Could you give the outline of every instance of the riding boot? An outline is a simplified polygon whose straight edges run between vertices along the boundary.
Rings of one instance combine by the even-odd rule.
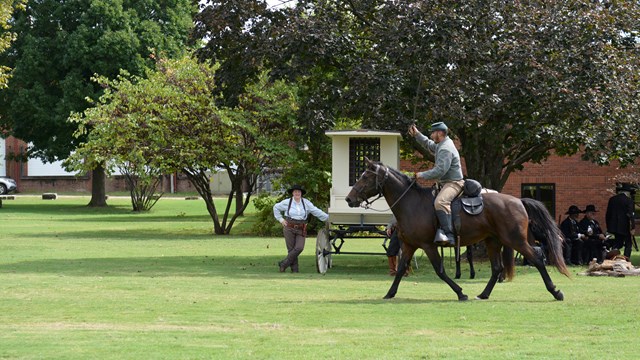
[[[437,210],[436,215],[440,224],[440,228],[437,230],[434,242],[440,246],[455,246],[455,240],[452,227],[451,216],[445,212],[441,210]]]
[[[389,270],[389,275],[391,276],[395,276],[397,272],[397,257],[395,256],[388,256]]]

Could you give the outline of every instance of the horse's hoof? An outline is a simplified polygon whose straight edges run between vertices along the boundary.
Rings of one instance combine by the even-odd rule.
[[[459,296],[459,301],[466,301],[468,300],[468,296],[466,295],[461,295],[463,296]]]
[[[477,300],[487,300],[488,298],[487,296],[479,295],[474,298]]]
[[[394,298],[394,295],[390,295],[388,294],[384,296],[383,299],[387,300],[390,299]]]
[[[559,301],[563,301],[564,300],[564,296],[562,292],[563,291],[556,291],[554,294],[555,299]]]

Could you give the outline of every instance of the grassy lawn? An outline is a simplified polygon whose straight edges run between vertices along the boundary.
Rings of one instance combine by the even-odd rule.
[[[565,293],[565,301],[557,302],[545,289],[539,274],[533,269],[519,266],[514,281],[497,285],[488,301],[457,302],[455,294],[435,276],[425,257],[418,256],[418,270],[403,281],[395,300],[381,300],[391,284],[384,256],[335,255],[333,268],[325,275],[316,274],[314,257],[315,239],[309,237],[299,274],[278,273],[276,263],[286,254],[283,238],[255,238],[247,235],[212,236],[212,224],[201,200],[162,199],[150,213],[133,215],[127,198],[109,198],[109,209],[86,209],[89,198],[63,197],[51,202],[34,197],[19,197],[0,208],[0,359],[431,359],[636,359],[640,317],[640,277],[614,278],[575,276],[569,279],[548,268],[555,283]],[[466,273],[458,282],[471,298],[481,292],[489,277],[489,264],[480,263],[476,279],[470,281]],[[351,251],[381,251],[378,240],[356,240],[344,245]],[[251,224],[251,216],[241,219],[235,234],[246,234]],[[453,273],[453,263],[447,259],[448,273]],[[640,258],[634,251],[633,263],[638,266]],[[584,269],[570,268],[575,274]]]

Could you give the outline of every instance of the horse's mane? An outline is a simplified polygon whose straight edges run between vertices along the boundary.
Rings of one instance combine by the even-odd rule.
[[[383,163],[375,161],[374,164],[381,165],[387,167],[389,171],[393,176],[397,178],[402,182],[404,186],[410,186],[413,180],[405,174],[397,169],[390,166],[384,165]],[[431,187],[425,187],[421,186],[417,181],[413,185],[420,193],[431,194]]]

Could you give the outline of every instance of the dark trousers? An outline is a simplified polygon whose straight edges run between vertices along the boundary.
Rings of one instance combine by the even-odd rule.
[[[579,240],[568,240],[564,242],[563,249],[563,253],[566,265],[567,264],[579,265],[583,263],[582,255],[583,251],[583,241]]]
[[[399,252],[402,245],[402,243],[398,236],[397,231],[393,231],[387,249],[386,254],[387,252],[387,256],[397,256]]]
[[[584,240],[583,246],[582,257],[584,264],[588,264],[591,260],[595,258],[598,263],[603,263],[603,242],[597,237],[589,237]]]
[[[284,261],[287,266],[290,266],[293,272],[299,272],[298,257],[304,248],[306,239],[301,228],[284,227],[283,232],[288,253]]]
[[[618,249],[621,249],[624,245],[624,256],[629,257],[631,256],[632,248],[632,238],[631,234],[624,234],[614,233],[615,237],[615,242],[614,240],[613,246]]]
[[[574,240],[572,241],[571,242],[571,252],[570,259],[572,263],[578,265],[583,264],[582,259],[583,245],[583,241],[581,240]]]

